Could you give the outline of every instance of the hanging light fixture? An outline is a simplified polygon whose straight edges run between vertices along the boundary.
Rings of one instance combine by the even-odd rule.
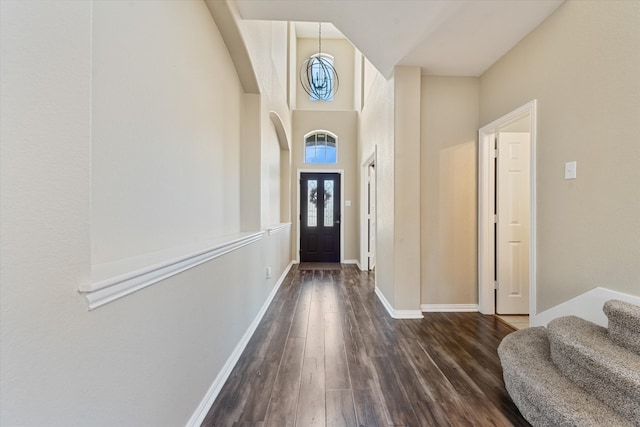
[[[318,53],[305,60],[300,69],[299,76],[302,87],[314,100],[332,100],[335,93],[337,92],[339,83],[338,75],[333,65],[332,60],[322,55],[321,44],[321,23],[319,23],[319,30]]]

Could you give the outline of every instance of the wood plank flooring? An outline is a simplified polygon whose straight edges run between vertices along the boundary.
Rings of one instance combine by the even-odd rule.
[[[501,368],[496,350],[502,338],[514,329],[494,317],[473,313],[425,313],[424,320],[398,320],[390,318],[375,295],[373,274],[359,271],[355,266],[346,265],[340,270],[298,270],[294,265],[204,421],[202,426],[252,427],[325,426],[329,427],[440,426],[528,426],[510,399],[504,387]]]

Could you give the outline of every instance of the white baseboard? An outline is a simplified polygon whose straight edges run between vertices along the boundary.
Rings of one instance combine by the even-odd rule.
[[[640,305],[640,296],[636,296],[615,291],[600,287],[598,287],[589,291],[574,298],[533,316],[530,316],[530,326],[546,326],[552,320],[559,317],[570,315],[574,315],[604,327],[608,325],[608,320],[603,311],[603,305],[607,300],[615,299],[631,303],[636,305]]]
[[[375,292],[381,302],[391,317],[395,319],[423,319],[424,317],[420,310],[397,310],[393,308],[386,298],[379,289],[380,288],[376,287]]]
[[[421,304],[421,312],[478,312],[479,308],[478,304]]]
[[[295,261],[291,261],[278,280],[261,308],[241,339],[238,343],[208,390],[205,396],[194,413],[186,424],[187,427],[199,427],[202,423],[208,412],[239,359],[241,355],[264,315]]]
[[[342,263],[345,264],[354,264],[359,267],[360,265],[358,260],[353,259],[349,259],[347,260],[343,260]]]

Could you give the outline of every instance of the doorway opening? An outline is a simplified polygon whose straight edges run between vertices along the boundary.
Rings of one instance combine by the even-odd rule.
[[[480,129],[479,134],[478,227],[478,247],[479,311],[484,314],[535,314],[535,202],[536,198],[535,185],[536,105],[534,100]]]
[[[376,147],[361,165],[361,169],[360,204],[361,208],[360,213],[360,256],[359,265],[361,270],[375,271],[376,261],[377,233],[377,191],[376,168]]]
[[[299,262],[341,262],[341,238],[342,232],[341,213],[341,174],[333,172],[300,172],[299,199]]]
[[[367,206],[367,261],[369,271],[374,271],[376,262],[376,185],[375,162],[368,164]]]

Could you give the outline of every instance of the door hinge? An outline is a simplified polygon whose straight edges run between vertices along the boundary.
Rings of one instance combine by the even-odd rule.
[[[494,289],[497,290],[498,290],[499,286],[498,281],[494,281]]]
[[[495,148],[493,151],[493,156],[494,158],[498,158],[499,154],[499,152],[498,148]]]
[[[496,223],[496,225],[499,221],[498,216],[496,213],[494,216],[494,223]]]

